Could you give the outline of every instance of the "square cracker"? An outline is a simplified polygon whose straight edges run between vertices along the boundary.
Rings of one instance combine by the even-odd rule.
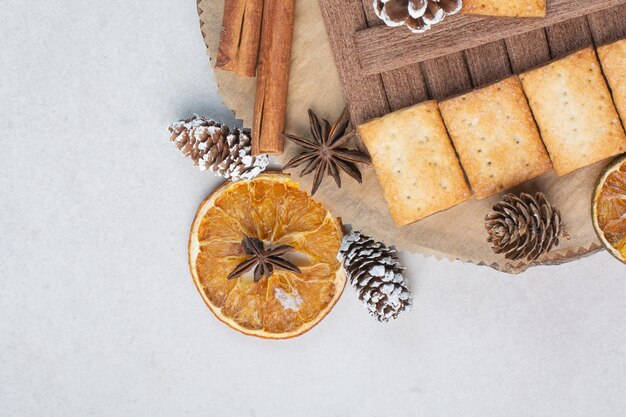
[[[599,66],[595,52],[592,48],[587,48],[543,67],[519,75],[521,81],[557,175],[561,176],[604,159],[626,151],[626,137]]]
[[[359,126],[358,131],[370,154],[393,220],[399,226],[407,225],[435,213],[449,208],[469,198],[471,194],[435,101],[428,101],[387,115]]]
[[[626,39],[598,48],[598,53],[602,67],[610,88],[612,92],[613,100],[620,115],[623,123],[626,127]]]
[[[546,0],[463,0],[462,13],[495,16],[522,17],[544,17],[546,14]]]
[[[515,186],[540,175],[551,169],[551,163],[540,137],[518,77],[513,76],[495,84],[443,102],[439,106],[452,140],[476,198],[480,200]]]

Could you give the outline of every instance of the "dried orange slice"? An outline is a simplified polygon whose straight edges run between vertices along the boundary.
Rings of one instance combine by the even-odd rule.
[[[342,240],[341,224],[332,214],[305,192],[299,190],[298,185],[287,175],[276,173],[265,173],[249,182],[227,183],[216,190],[201,203],[191,229],[189,243],[189,261],[192,277],[206,304],[217,317],[232,328],[248,335],[278,339],[295,337],[309,330],[325,317],[338,300],[345,286],[346,276],[336,256]],[[227,279],[235,267],[249,256],[243,250],[242,241],[245,236],[262,240],[267,246],[289,245],[295,248],[284,257],[299,267],[300,273],[276,269],[269,278],[265,276],[255,283],[251,272],[234,279]]]
[[[593,196],[592,215],[594,227],[600,239],[612,255],[626,263],[626,155],[614,161],[608,166],[600,177]]]

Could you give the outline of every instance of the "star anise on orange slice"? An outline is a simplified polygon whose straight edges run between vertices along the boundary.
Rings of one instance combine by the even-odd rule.
[[[304,138],[286,134],[282,135],[305,149],[306,150],[290,160],[284,167],[285,169],[306,164],[299,176],[303,176],[315,172],[314,181],[311,193],[313,195],[322,183],[324,175],[331,175],[340,189],[341,183],[340,171],[343,171],[360,183],[362,182],[362,176],[356,164],[361,163],[370,164],[371,160],[368,155],[357,150],[353,150],[343,147],[356,135],[351,131],[346,133],[350,123],[348,112],[346,108],[332,126],[327,120],[318,118],[313,111],[309,109],[310,128],[314,139]]]
[[[291,245],[282,245],[269,249],[265,249],[265,245],[260,239],[244,236],[242,242],[242,246],[245,253],[252,256],[238,264],[232,272],[228,275],[228,279],[233,279],[239,277],[254,267],[254,282],[259,282],[264,275],[267,279],[273,274],[274,268],[281,269],[297,273],[301,273],[300,269],[295,265],[281,256],[294,249]]]

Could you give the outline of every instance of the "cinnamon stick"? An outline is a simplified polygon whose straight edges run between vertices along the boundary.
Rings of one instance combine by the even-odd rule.
[[[216,68],[231,71],[239,75],[251,77],[255,76],[259,50],[263,9],[263,0],[225,0],[222,27],[216,61]]]
[[[252,152],[254,156],[263,153],[275,154],[283,152],[283,140],[281,136],[285,126],[288,86],[295,11],[295,0],[265,0],[257,76],[256,93],[252,131]]]

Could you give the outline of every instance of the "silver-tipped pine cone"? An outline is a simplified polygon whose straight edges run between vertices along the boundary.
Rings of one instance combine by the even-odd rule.
[[[406,25],[412,32],[419,33],[424,32],[443,20],[448,15],[452,15],[458,13],[462,7],[462,0],[374,0],[373,3],[376,15],[387,25],[392,27]]]
[[[265,170],[270,161],[268,155],[251,156],[251,139],[249,130],[239,130],[206,118],[195,115],[189,119],[181,120],[168,127],[171,134],[171,140],[185,156],[189,156],[195,165],[204,171],[208,170],[220,176],[234,181],[241,180],[249,181]]]
[[[518,196],[511,194],[507,194],[502,201],[496,204],[493,209],[485,218],[485,227],[489,234],[488,241],[492,246],[493,251],[498,254],[504,254],[505,258],[511,260],[519,260],[525,258],[529,261],[534,261],[554,248],[559,245],[559,238],[568,238],[563,228],[560,212],[548,202],[545,195],[539,192],[534,195],[523,193]]]
[[[337,258],[342,261],[349,280],[352,286],[357,290],[359,299],[363,302],[370,314],[380,322],[387,322],[398,317],[401,312],[410,309],[412,305],[412,297],[403,274],[405,268],[399,264],[397,250],[356,231],[344,236]]]

